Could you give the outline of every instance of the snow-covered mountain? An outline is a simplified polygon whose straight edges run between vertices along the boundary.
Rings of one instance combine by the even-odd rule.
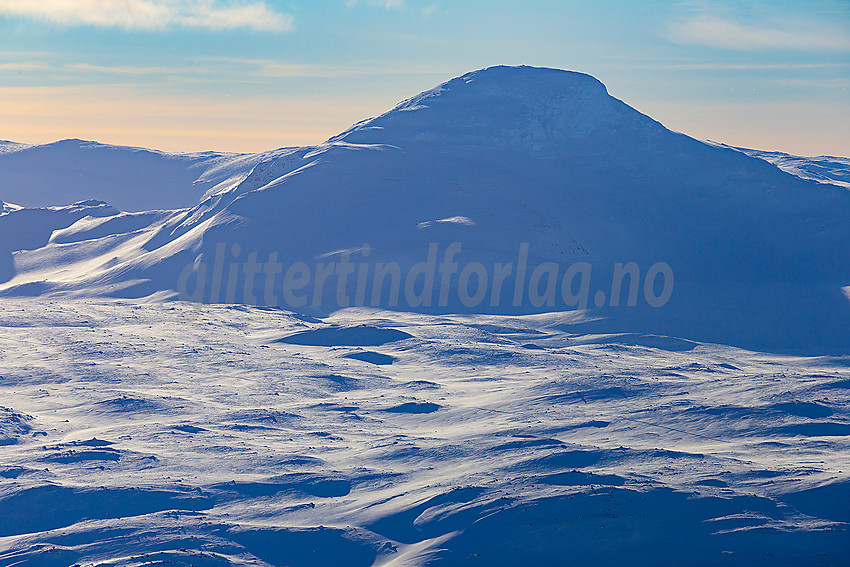
[[[496,67],[463,75],[314,147],[281,149],[254,155],[181,155],[71,141],[42,146],[0,143],[0,178],[25,180],[0,191],[0,566],[359,566],[512,565],[849,565],[850,369],[847,161],[843,158],[804,158],[704,143],[676,133],[608,95],[603,85],[588,75],[548,69]]]
[[[70,139],[42,145],[31,145],[0,141],[0,198],[27,207],[43,207],[67,205],[81,200],[99,200],[107,202],[123,211],[135,212],[153,209],[175,209],[195,206],[208,189],[231,178],[246,167],[250,168],[263,159],[262,155],[229,154],[216,152],[184,154],[104,144],[74,139]]]
[[[267,304],[322,313],[358,303],[416,311],[520,313],[589,308],[582,330],[656,333],[767,349],[841,351],[850,345],[850,305],[842,288],[850,284],[850,267],[843,260],[850,237],[850,195],[845,188],[800,178],[735,149],[704,143],[674,132],[609,95],[600,81],[581,73],[526,67],[495,67],[466,74],[412,98],[383,115],[360,123],[318,147],[284,149],[254,157],[210,158],[230,164],[196,207],[170,213],[82,219],[59,227],[36,248],[14,254],[14,275],[0,286],[4,293],[90,293],[135,297],[178,291],[194,301]],[[424,262],[427,268],[446,261],[451,243],[460,243],[454,271],[406,280]],[[617,294],[616,264],[636,266],[634,287],[627,275]],[[399,267],[395,299],[389,264]],[[566,270],[587,264],[593,267],[589,274]],[[657,305],[668,284],[672,295]],[[499,280],[498,267],[511,270]]]
[[[838,185],[850,189],[850,158],[833,156],[823,156],[800,157],[781,152],[760,150],[744,148],[734,148],[751,156],[760,158],[773,164],[785,171],[799,177],[824,183]]]

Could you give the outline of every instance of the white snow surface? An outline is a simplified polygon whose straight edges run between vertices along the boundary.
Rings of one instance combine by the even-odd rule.
[[[4,215],[13,211],[19,210],[23,207],[13,204],[0,201],[0,215]]]
[[[0,360],[2,364],[0,423],[0,564],[5,565],[616,565],[846,565],[850,556],[847,501],[850,496],[850,359],[843,357],[787,357],[649,335],[592,335],[571,333],[568,313],[521,316],[455,315],[440,316],[348,308],[320,321],[273,309],[181,303],[6,298],[0,304]]]
[[[850,189],[850,158],[833,156],[812,156],[806,157],[796,156],[781,152],[741,148],[735,148],[748,155],[760,158],[773,164],[781,169],[798,177],[824,183],[838,185]]]

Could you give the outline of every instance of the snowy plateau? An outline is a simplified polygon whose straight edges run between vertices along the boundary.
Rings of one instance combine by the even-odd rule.
[[[320,144],[253,154],[177,154],[70,139],[43,145],[0,143],[0,566],[212,566],[625,565],[850,566],[850,158],[802,157],[700,141],[670,130],[613,97],[590,75],[544,68],[493,67],[454,78]]]

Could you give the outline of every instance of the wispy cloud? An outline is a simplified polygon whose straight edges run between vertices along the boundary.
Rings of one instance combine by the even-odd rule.
[[[49,65],[41,63],[29,62],[16,62],[14,63],[0,63],[0,71],[24,71],[45,70],[52,69]]]
[[[815,89],[846,89],[850,88],[850,79],[846,78],[804,79],[806,78],[789,78],[785,79],[777,79],[775,83],[785,86],[794,88]]]
[[[274,11],[263,1],[177,0],[41,0],[33,1],[11,0],[0,0],[0,16],[28,18],[68,26],[78,26],[82,25],[152,31],[176,27],[217,30],[244,28],[260,31],[290,31],[293,26],[293,19],[291,15]]]
[[[309,64],[300,64],[270,59],[259,59],[228,57],[207,57],[198,60],[212,63],[238,65],[242,70],[243,75],[250,74],[258,77],[277,78],[306,77],[320,77],[331,78],[400,75],[433,75],[437,77],[443,77],[452,72],[461,73],[465,68],[461,66],[454,70],[448,69],[443,64],[423,65],[397,64],[390,65],[376,62],[353,65]]]
[[[363,5],[375,6],[387,9],[400,9],[404,8],[405,0],[367,0],[361,4]],[[350,8],[361,5],[360,0],[346,0],[345,5]]]
[[[850,51],[850,34],[839,26],[834,26],[826,22],[801,21],[746,24],[734,19],[725,18],[707,14],[700,14],[672,22],[667,26],[667,37],[673,41],[682,44],[692,44],[724,49],[743,50],[768,49],[797,50]]]
[[[423,65],[368,63],[339,65],[327,64],[304,64],[272,59],[229,57],[196,57],[193,61],[180,65],[95,64],[83,61],[46,63],[33,61],[4,62],[0,51],[0,73],[27,71],[40,73],[49,79],[47,84],[51,84],[58,78],[78,84],[94,85],[99,84],[127,84],[127,80],[137,80],[149,83],[167,81],[206,83],[237,82],[241,83],[303,78],[341,79],[348,77],[378,77],[394,75],[420,75],[433,76],[435,82],[447,78],[452,73],[441,64]],[[459,74],[466,68],[458,67],[452,71]],[[52,55],[52,59],[62,59],[57,55]]]
[[[258,76],[274,78],[301,77],[336,77],[344,73],[345,67],[326,65],[300,64],[264,59],[250,59],[230,57],[216,57],[208,59],[211,61],[251,67],[251,73]]]
[[[67,70],[120,75],[158,75],[177,74],[200,73],[207,71],[189,66],[177,67],[141,66],[120,65],[114,66],[95,65],[84,63],[75,63],[64,66]]]
[[[681,70],[685,71],[692,70],[742,71],[775,70],[780,70],[784,71],[793,70],[830,69],[837,69],[850,67],[850,63],[810,63],[788,64],[741,64],[719,63],[697,63],[693,64],[648,65],[641,68],[649,68],[663,70]]]

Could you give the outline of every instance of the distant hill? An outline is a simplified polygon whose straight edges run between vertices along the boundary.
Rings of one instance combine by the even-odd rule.
[[[154,209],[174,209],[195,206],[207,190],[261,159],[259,156],[210,152],[185,154],[110,145],[74,139],[70,139],[42,145],[31,145],[0,141],[0,199],[28,207],[67,205],[78,201],[94,199],[105,201],[122,210],[133,212]]]

